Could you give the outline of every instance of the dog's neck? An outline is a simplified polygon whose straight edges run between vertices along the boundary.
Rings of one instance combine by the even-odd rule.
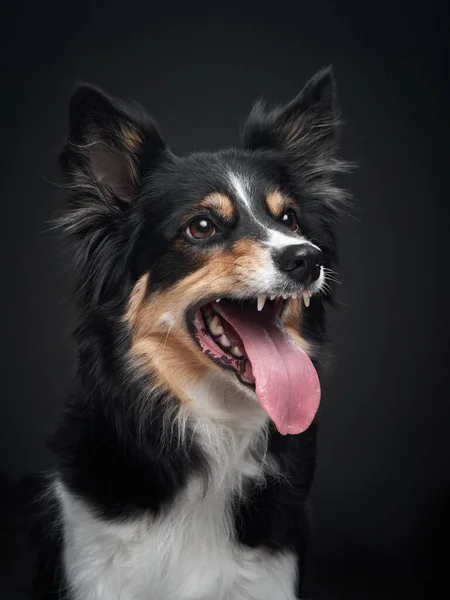
[[[255,479],[262,477],[267,470],[272,470],[272,466],[267,459],[268,425],[268,418],[260,406],[253,391],[245,388],[237,382],[232,374],[217,372],[211,372],[194,385],[184,391],[191,401],[180,407],[182,418],[187,418],[193,426],[196,439],[208,458],[213,476],[213,483],[216,488],[225,486],[240,487],[242,479],[248,477]]]
[[[195,419],[207,423],[218,423],[221,427],[233,429],[237,434],[252,436],[262,429],[267,422],[267,416],[258,402],[254,390],[244,387],[238,382],[233,374],[220,371],[210,371],[194,383],[186,387],[184,391],[189,400],[188,407],[192,412]]]

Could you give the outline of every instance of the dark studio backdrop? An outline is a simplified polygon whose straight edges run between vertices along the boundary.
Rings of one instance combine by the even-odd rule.
[[[113,94],[138,100],[156,117],[175,153],[217,148],[237,143],[241,127],[253,102],[262,95],[271,103],[289,100],[318,68],[333,63],[345,125],[340,154],[359,163],[357,170],[342,181],[355,197],[355,206],[339,227],[341,258],[338,309],[330,312],[334,360],[324,382],[317,477],[314,489],[314,559],[310,577],[329,598],[373,598],[430,597],[446,571],[450,480],[450,448],[447,349],[448,317],[446,238],[448,228],[449,118],[448,19],[437,1],[418,5],[402,1],[259,3],[210,3],[206,5],[142,2],[35,2],[26,0],[1,4],[1,160],[0,164],[2,269],[2,364],[0,395],[0,466],[4,503],[11,492],[7,483],[46,467],[45,438],[51,431],[67,393],[74,363],[70,335],[73,318],[69,297],[69,281],[58,240],[50,230],[50,221],[64,205],[55,158],[67,126],[67,98],[76,78],[94,82]],[[10,576],[12,548],[0,572]]]

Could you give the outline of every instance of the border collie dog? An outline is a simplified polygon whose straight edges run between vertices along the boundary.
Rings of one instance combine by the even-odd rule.
[[[293,101],[273,109],[255,104],[245,125],[241,148],[177,157],[168,147],[155,123],[140,106],[110,98],[92,85],[80,85],[73,93],[70,104],[70,130],[59,160],[69,187],[69,207],[61,220],[73,257],[79,315],[76,332],[77,374],[66,409],[51,444],[56,459],[50,491],[58,509],[64,596],[72,600],[292,600],[299,595],[308,530],[307,507],[315,460],[315,416],[321,395],[317,370],[325,340],[324,301],[333,297],[327,280],[337,256],[333,224],[345,194],[334,184],[334,175],[345,167],[335,156],[338,120],[332,71],[329,67],[316,74]]]

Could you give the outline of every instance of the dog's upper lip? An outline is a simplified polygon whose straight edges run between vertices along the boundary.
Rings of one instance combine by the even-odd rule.
[[[193,316],[195,312],[204,306],[213,302],[229,301],[230,302],[256,302],[257,309],[262,310],[267,299],[274,300],[285,300],[303,297],[304,302],[308,306],[312,292],[303,288],[293,292],[275,291],[268,292],[264,294],[242,296],[232,296],[225,294],[217,294],[208,296],[197,302],[187,310],[187,316]]]
[[[187,309],[185,316],[188,329],[193,337],[195,333],[194,321],[196,312],[205,306],[217,302],[231,302],[236,303],[255,302],[255,310],[262,311],[267,300],[276,301],[280,302],[277,313],[280,318],[283,315],[288,299],[293,298],[302,298],[305,308],[309,306],[311,296],[313,292],[302,288],[299,290],[292,292],[273,291],[265,294],[255,295],[251,295],[240,297],[223,294],[212,294],[205,297]]]

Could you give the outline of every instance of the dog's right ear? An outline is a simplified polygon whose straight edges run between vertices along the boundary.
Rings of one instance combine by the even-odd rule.
[[[81,84],[74,90],[70,102],[70,127],[68,139],[60,157],[60,164],[71,188],[95,192],[96,198],[113,208],[119,208],[133,201],[142,174],[165,153],[166,146],[156,125],[144,109],[134,103],[124,103],[110,97],[97,88],[87,84]]]
[[[129,267],[127,258],[133,244],[133,229],[128,209],[138,195],[141,181],[157,164],[171,159],[171,152],[167,150],[157,126],[142,107],[130,102],[124,103],[112,98],[91,85],[80,85],[75,89],[70,102],[70,124],[69,135],[59,161],[68,183],[68,208],[58,221],[59,229],[64,233],[70,249],[69,256],[72,262],[76,281],[76,290],[83,308],[92,307],[125,294],[129,280]]]

